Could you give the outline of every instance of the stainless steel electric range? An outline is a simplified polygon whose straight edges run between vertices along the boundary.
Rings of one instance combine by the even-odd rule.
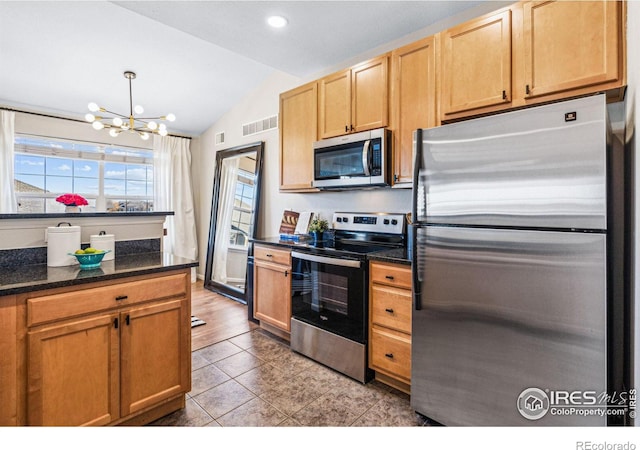
[[[373,213],[333,213],[333,231],[328,239],[315,243],[297,247],[292,252],[292,292],[291,349],[364,383],[370,380],[372,373],[368,368],[367,360],[368,288],[369,274],[367,256],[375,252],[404,247],[405,243],[405,214]]]

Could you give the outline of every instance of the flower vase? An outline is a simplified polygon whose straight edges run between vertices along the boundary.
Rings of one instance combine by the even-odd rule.
[[[65,213],[77,213],[81,212],[80,207],[73,205],[67,205],[65,208]]]
[[[314,244],[322,241],[323,237],[323,232],[321,231],[311,231],[310,234],[312,238]]]

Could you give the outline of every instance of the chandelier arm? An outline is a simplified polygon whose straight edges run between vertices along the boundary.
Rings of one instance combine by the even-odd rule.
[[[121,118],[125,118],[127,119],[130,117],[122,114],[107,110],[103,108],[102,107],[101,111],[111,114],[115,116],[117,116]]]

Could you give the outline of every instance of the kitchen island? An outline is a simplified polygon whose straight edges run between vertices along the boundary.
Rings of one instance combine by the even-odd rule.
[[[79,266],[49,267],[44,264],[5,265],[0,272],[0,352],[3,356],[0,366],[0,425],[90,425],[145,424],[185,406],[185,394],[191,389],[191,332],[190,328],[191,294],[191,268],[197,266],[197,262],[161,252],[151,252],[118,256],[112,261],[103,261],[99,269],[80,270]]]

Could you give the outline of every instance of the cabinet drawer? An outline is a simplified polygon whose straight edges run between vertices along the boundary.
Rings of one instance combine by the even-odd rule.
[[[188,282],[186,273],[166,276],[157,277],[93,288],[81,286],[72,291],[56,294],[30,298],[27,301],[27,325],[32,326],[48,322],[133,304],[156,299],[180,296],[187,296]]]
[[[371,262],[371,272],[370,274],[372,283],[381,283],[411,289],[412,285],[411,270],[409,266],[405,266],[394,264],[389,264],[377,262]]]
[[[371,345],[371,365],[374,370],[380,370],[410,381],[411,373],[411,341],[409,336],[390,333],[385,330],[374,327],[372,328]]]
[[[376,324],[394,329],[411,335],[412,294],[410,290],[380,285],[372,285],[371,292],[371,321]]]
[[[291,254],[289,250],[282,249],[278,249],[273,247],[268,247],[256,245],[254,248],[254,258],[258,260],[268,261],[273,263],[285,265],[290,266],[291,262]]]

